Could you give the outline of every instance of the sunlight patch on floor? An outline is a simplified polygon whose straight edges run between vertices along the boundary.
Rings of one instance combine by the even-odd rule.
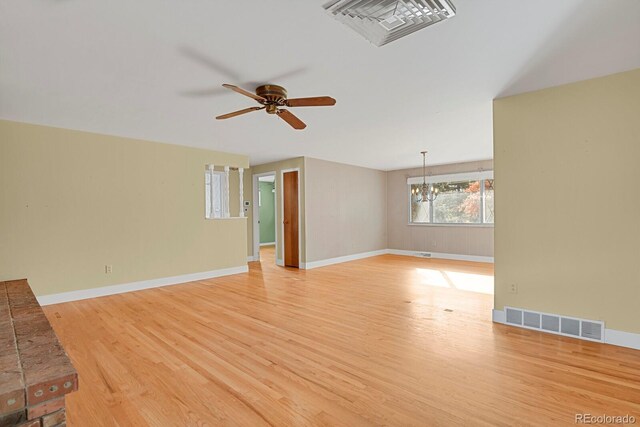
[[[494,291],[494,277],[490,275],[475,274],[433,269],[421,268],[417,268],[416,270],[421,280],[419,284],[424,285],[438,287],[446,287],[460,290],[493,295]]]
[[[417,267],[417,271],[421,279],[421,284],[430,286],[443,287],[451,287],[449,283],[446,279],[442,271],[434,269],[418,268]]]

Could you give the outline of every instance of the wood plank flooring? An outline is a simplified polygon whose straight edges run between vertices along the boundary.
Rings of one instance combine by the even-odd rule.
[[[250,273],[46,307],[46,313],[80,373],[80,390],[67,398],[68,426],[241,426],[372,425],[419,426],[574,425],[575,413],[620,415],[631,414],[640,420],[640,352],[498,325],[490,321],[493,295],[462,290],[493,276],[492,265],[386,255],[307,271],[274,266],[272,249],[266,248],[263,263],[250,263]]]

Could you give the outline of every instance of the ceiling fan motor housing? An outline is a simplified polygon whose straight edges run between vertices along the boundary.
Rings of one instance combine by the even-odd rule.
[[[277,112],[277,107],[285,105],[285,102],[287,98],[287,94],[286,89],[281,86],[268,84],[270,85],[263,85],[256,88],[256,95],[266,98],[267,102],[263,102],[266,106],[267,113],[274,114]]]

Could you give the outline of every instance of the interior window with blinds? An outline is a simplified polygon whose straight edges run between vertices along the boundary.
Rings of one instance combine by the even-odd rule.
[[[205,171],[205,218],[210,219],[223,218],[225,210],[224,204],[227,200],[224,196],[224,173],[207,169]]]
[[[408,178],[410,211],[410,223],[415,224],[494,224],[494,181],[492,172],[483,171],[475,173],[428,177],[427,184],[437,190],[437,197],[433,200],[423,199],[421,196],[422,178]]]

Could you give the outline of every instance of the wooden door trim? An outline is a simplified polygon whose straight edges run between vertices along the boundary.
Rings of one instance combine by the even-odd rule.
[[[284,174],[288,172],[297,172],[298,186],[298,264],[300,269],[304,268],[301,260],[302,244],[301,246],[302,235],[301,224],[302,226],[301,197],[301,172],[299,167],[283,169],[280,172],[280,190],[277,190],[280,197],[280,201],[279,206],[281,214],[279,219],[282,232],[282,237],[280,240],[280,253],[281,259],[275,261],[279,265],[284,265],[285,255],[284,240],[284,226],[283,222],[284,216]]]

